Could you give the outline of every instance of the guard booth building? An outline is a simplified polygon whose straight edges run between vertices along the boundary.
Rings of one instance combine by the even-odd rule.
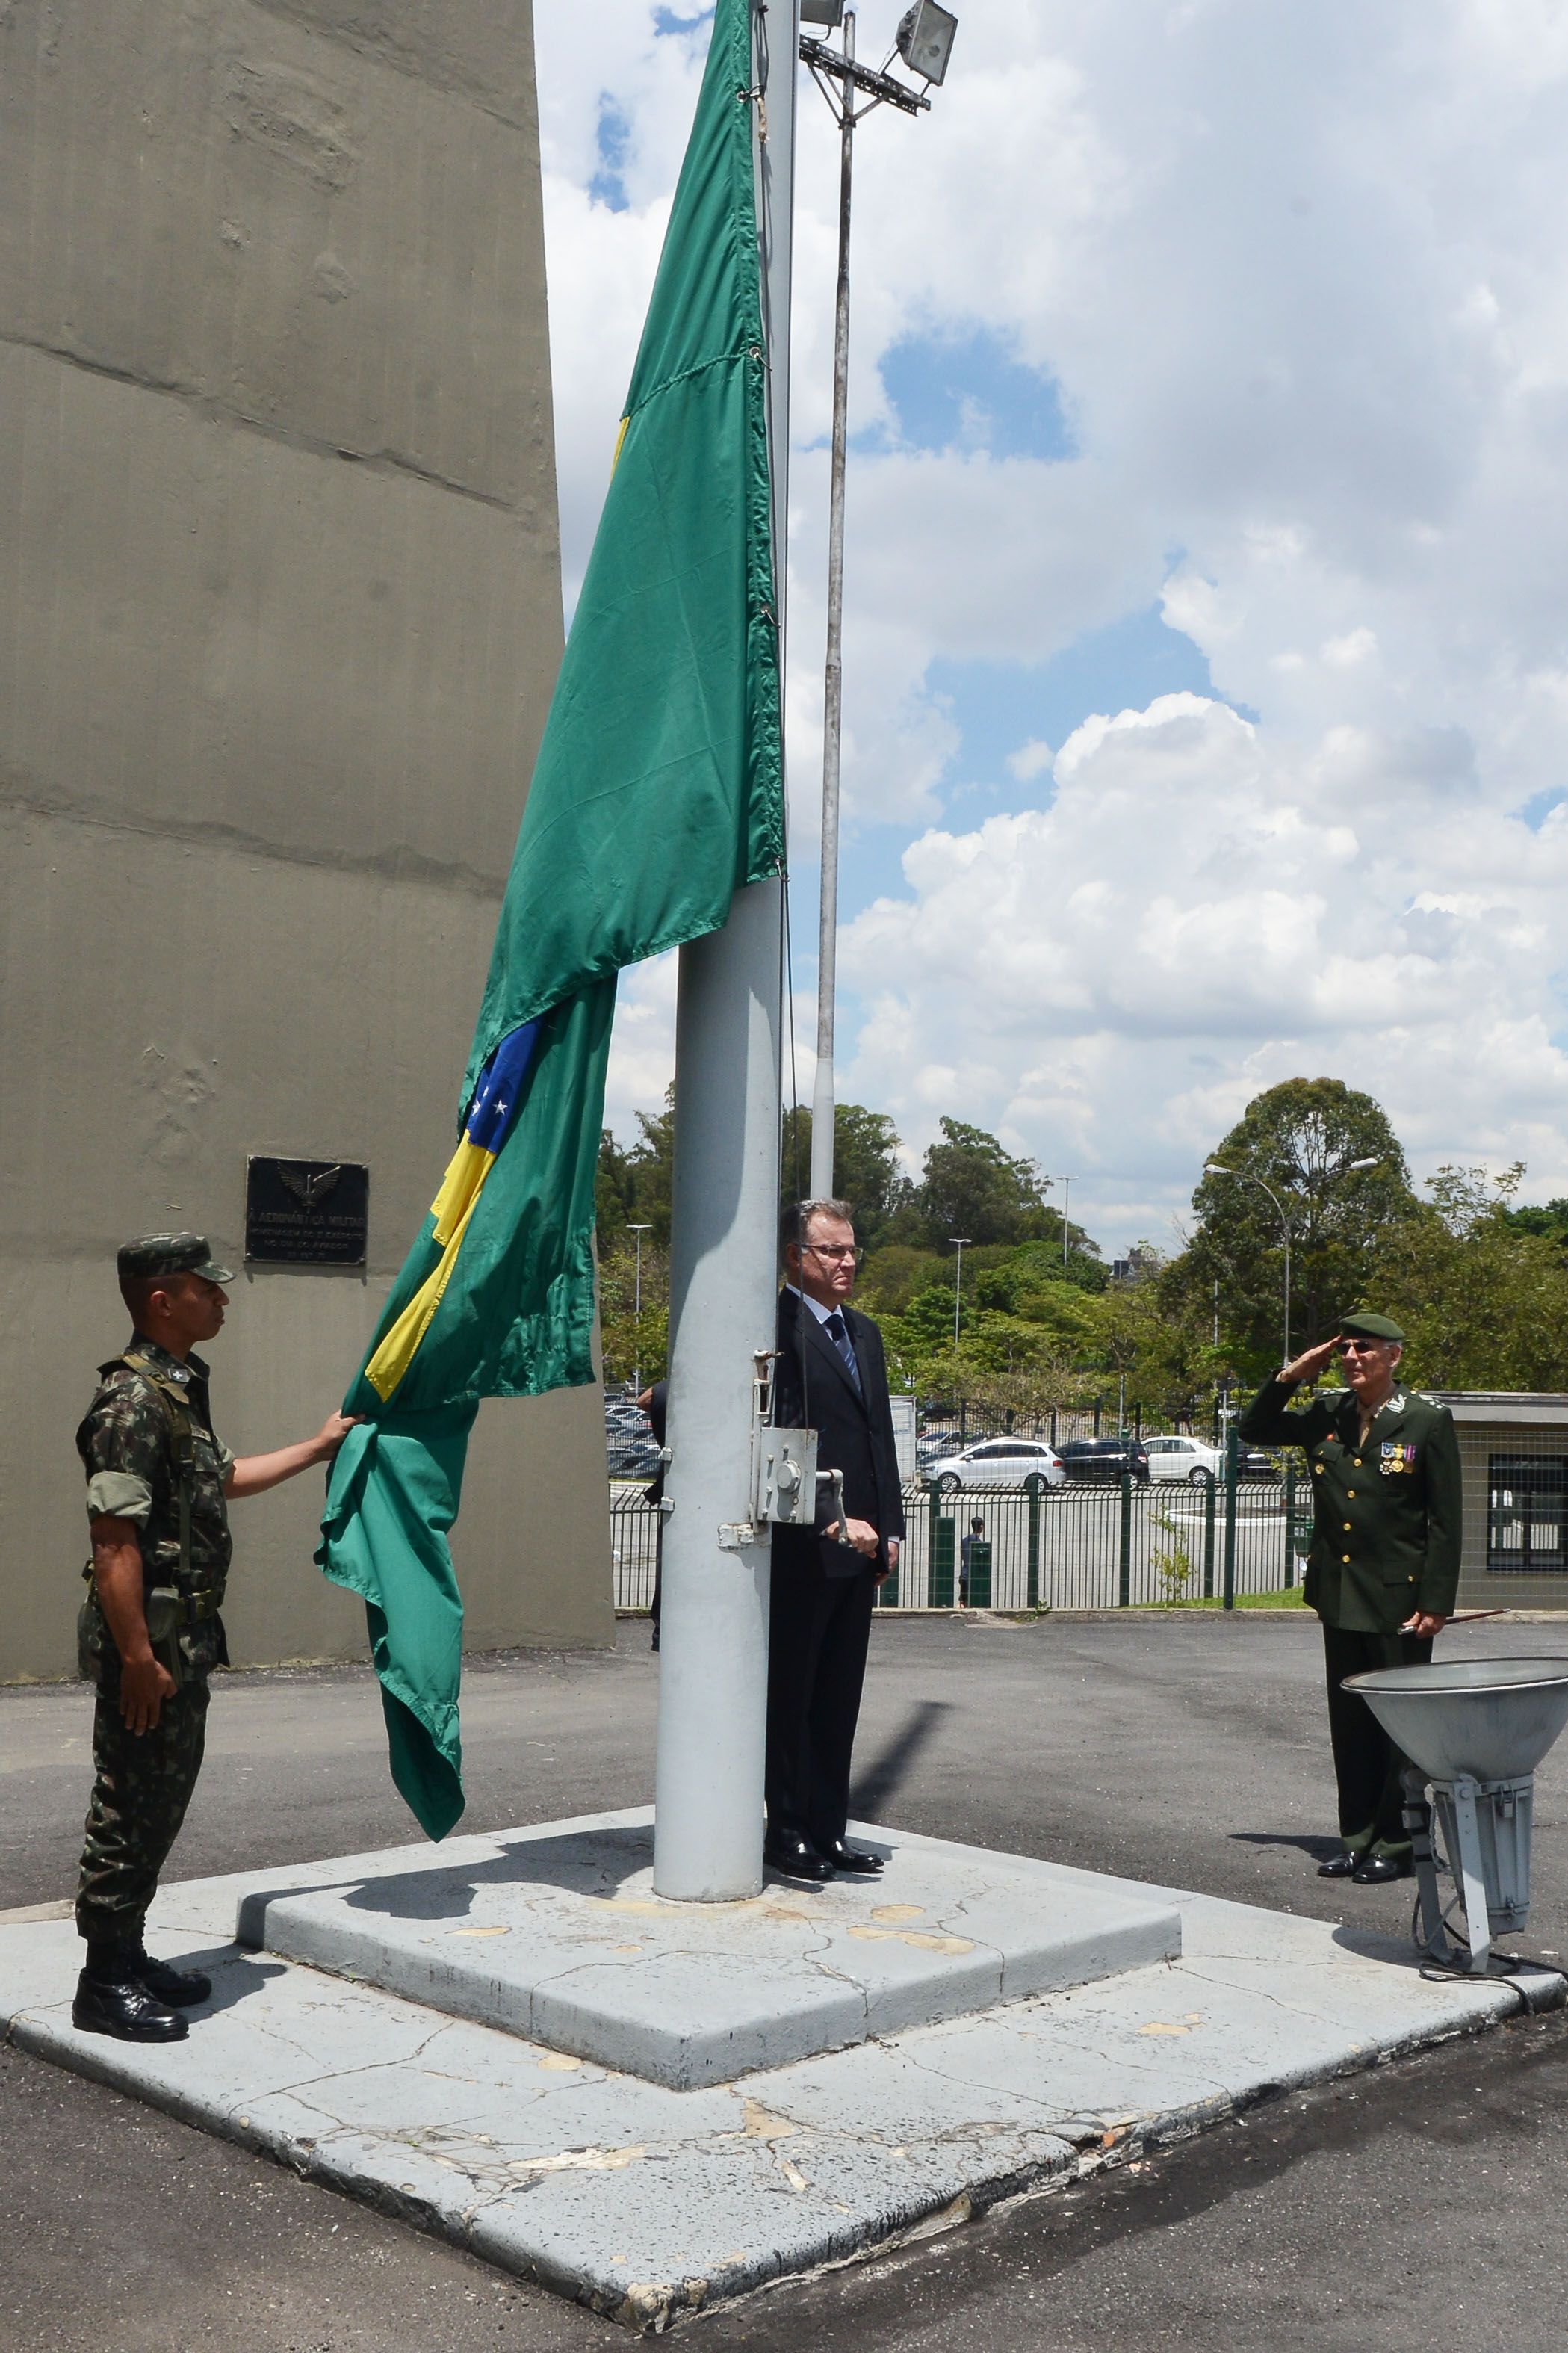
[[[1458,1605],[1462,1609],[1568,1609],[1568,1394],[1427,1391],[1453,1413],[1459,1442],[1464,1484],[1463,1551]]]

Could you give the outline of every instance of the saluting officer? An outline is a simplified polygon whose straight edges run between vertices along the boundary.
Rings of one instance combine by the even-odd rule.
[[[1342,1852],[1320,1866],[1320,1874],[1370,1885],[1410,1875],[1413,1848],[1403,1826],[1402,1757],[1361,1695],[1343,1690],[1344,1678],[1363,1672],[1428,1662],[1433,1641],[1453,1612],[1461,1554],[1461,1468],[1453,1419],[1448,1409],[1398,1384],[1397,1373],[1405,1334],[1385,1315],[1360,1314],[1344,1320],[1336,1336],[1306,1352],[1268,1380],[1239,1420],[1239,1433],[1247,1442],[1300,1445],[1311,1468],[1314,1526],[1303,1595],[1322,1622]],[[1292,1407],[1297,1386],[1315,1382],[1337,1353],[1342,1357],[1347,1391]]]
[[[79,1629],[82,1668],[99,1686],[93,1733],[94,1774],[75,1915],[88,1951],[72,2009],[77,2028],[133,2041],[181,2040],[189,2031],[181,2011],[207,1999],[211,1980],[149,1958],[143,1926],[163,1865],[183,1820],[202,1761],[211,1668],[227,1661],[220,1609],[232,1551],[226,1501],[258,1493],[332,1457],[352,1422],[334,1412],[313,1439],[240,1461],[213,1433],[205,1363],[193,1350],[222,1328],[230,1271],[214,1263],[205,1238],[177,1233],[141,1239],[118,1251],[119,1286],[135,1327],[126,1351],[100,1366],[100,1384],[76,1437],[87,1474],[92,1554]]]

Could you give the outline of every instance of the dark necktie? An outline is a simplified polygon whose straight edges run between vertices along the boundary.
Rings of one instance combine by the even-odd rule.
[[[825,1327],[858,1390],[860,1387],[857,1361],[842,1314],[837,1310],[825,1320]]]

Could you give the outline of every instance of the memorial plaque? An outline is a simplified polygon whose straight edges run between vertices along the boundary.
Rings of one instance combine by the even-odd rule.
[[[253,1155],[247,1160],[245,1254],[247,1261],[301,1265],[363,1266],[366,1261],[368,1213],[368,1167],[362,1164]]]

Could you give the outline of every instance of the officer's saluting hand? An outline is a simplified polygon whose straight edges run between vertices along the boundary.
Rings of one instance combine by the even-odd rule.
[[[210,1670],[227,1660],[220,1610],[232,1552],[226,1502],[258,1493],[333,1456],[353,1421],[333,1412],[315,1436],[266,1454],[238,1460],[213,1434],[205,1363],[194,1350],[223,1327],[230,1271],[216,1264],[202,1236],[156,1235],[126,1245],[118,1254],[119,1288],[134,1321],[129,1347],[100,1367],[100,1385],[76,1438],[87,1475],[92,1555],[80,1631],[83,1668],[98,1683],[93,1740],[95,1772],[77,1902],[77,1925],[89,1947],[72,2010],[77,2027],[125,2039],[170,2041],[187,2033],[181,2010],[206,1999],[211,1982],[149,1959],[143,1943],[145,1915],[191,1797],[202,1759]]]

